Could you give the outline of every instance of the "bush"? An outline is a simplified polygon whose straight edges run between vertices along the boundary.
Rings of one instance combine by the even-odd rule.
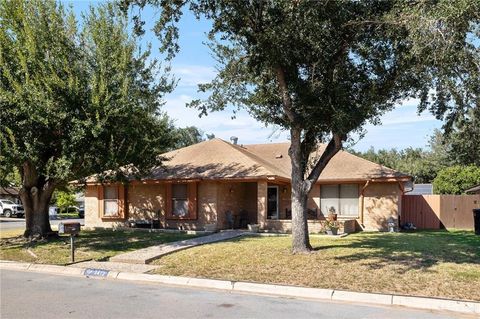
[[[474,165],[466,166],[459,166],[457,165],[440,170],[436,177],[433,181],[433,190],[435,194],[464,194],[465,190],[474,186],[480,184],[480,167]]]

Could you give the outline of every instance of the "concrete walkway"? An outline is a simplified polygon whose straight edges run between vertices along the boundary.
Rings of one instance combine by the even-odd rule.
[[[177,251],[200,245],[212,243],[227,240],[241,236],[247,233],[244,231],[231,230],[233,231],[225,231],[206,236],[199,237],[191,239],[153,246],[127,253],[117,255],[110,258],[111,262],[121,263],[142,264],[147,264],[160,257]]]

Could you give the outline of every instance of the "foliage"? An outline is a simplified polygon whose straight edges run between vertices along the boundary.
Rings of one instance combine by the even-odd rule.
[[[448,140],[451,146],[450,156],[453,158],[454,162],[460,165],[475,165],[480,166],[480,106],[471,110],[463,117],[458,121],[453,130],[448,136]]]
[[[328,230],[332,230],[339,229],[341,225],[339,221],[333,220],[331,220],[327,218],[326,220],[322,222],[322,226],[323,230],[327,231]]]
[[[66,209],[71,206],[75,206],[76,204],[76,199],[75,194],[69,191],[58,191],[56,194],[56,204],[58,208],[62,211]]]
[[[366,122],[377,123],[379,116],[391,109],[399,101],[408,97],[421,98],[420,110],[428,109],[441,118],[446,114],[448,122],[477,103],[479,77],[477,64],[480,53],[467,37],[479,38],[480,3],[476,1],[419,1],[414,3],[402,1],[326,1],[318,5],[312,5],[311,1],[213,1],[209,0],[167,1],[124,0],[121,5],[125,11],[131,3],[142,7],[148,3],[162,8],[155,30],[161,41],[161,49],[171,58],[178,50],[178,22],[186,3],[195,14],[212,20],[212,27],[209,33],[210,46],[219,64],[219,73],[211,83],[199,86],[200,91],[211,93],[207,99],[194,101],[191,105],[198,108],[202,114],[225,109],[229,105],[246,108],[255,118],[267,124],[273,124],[290,131],[291,143],[290,154],[292,165],[292,227],[294,251],[309,251],[306,215],[306,197],[329,161],[342,148],[342,143],[352,131],[359,131]],[[329,142],[325,151],[319,155],[315,151],[319,141]]]
[[[203,133],[201,130],[194,126],[188,126],[190,127],[180,128],[176,128],[174,132],[175,137],[176,141],[174,148],[175,149],[181,148],[201,142],[205,140],[203,137]]]
[[[158,164],[160,160],[157,156],[172,145],[171,126],[169,119],[159,110],[163,95],[173,89],[173,82],[169,80],[168,71],[151,58],[149,49],[142,51],[138,45],[138,38],[131,34],[128,19],[112,4],[102,5],[85,13],[80,24],[76,21],[74,13],[53,0],[12,1],[0,1],[0,118],[1,172],[10,172],[16,166],[22,178],[23,190],[21,194],[27,217],[27,231],[33,226],[30,212],[47,214],[45,205],[50,199],[53,190],[69,181],[107,170],[113,178],[120,178],[122,173],[119,169],[122,165],[133,164],[132,173],[140,175],[153,165]],[[42,232],[48,231],[42,225]],[[0,179],[6,176],[2,173]]]
[[[435,194],[464,194],[465,190],[474,186],[480,184],[480,166],[471,165],[469,166],[462,166],[456,165],[451,167],[446,168],[440,171],[436,177],[433,182],[433,190]]]
[[[367,152],[358,152],[349,150],[356,155],[371,161],[396,170],[413,176],[415,183],[431,183],[436,176],[438,171],[452,164],[450,157],[450,146],[445,143],[444,138],[441,132],[436,130],[431,138],[427,149],[409,147],[402,150],[397,150],[396,148],[375,150],[372,146]]]

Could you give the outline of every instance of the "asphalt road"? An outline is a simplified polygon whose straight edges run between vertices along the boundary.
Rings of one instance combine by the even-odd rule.
[[[272,318],[278,319],[287,318],[338,318],[412,318],[419,319],[462,318],[472,318],[474,317],[448,313],[439,313],[395,307],[382,307],[333,302],[323,302],[281,298],[172,287],[155,284],[148,284],[51,275],[3,270],[0,275],[1,288],[0,293],[0,315],[1,319],[14,318],[100,318],[104,319],[139,318]]]
[[[0,231],[2,230],[19,229],[25,229],[25,219],[23,218],[17,218],[13,217],[13,218],[0,217]],[[80,222],[82,226],[83,224],[84,226],[84,219],[65,219],[61,220],[50,220],[50,224],[53,225],[58,225],[58,223],[63,222]]]

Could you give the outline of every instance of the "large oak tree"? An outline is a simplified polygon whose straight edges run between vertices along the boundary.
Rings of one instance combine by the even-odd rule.
[[[116,170],[123,165],[134,164],[136,173],[140,174],[149,167],[158,164],[157,155],[173,145],[170,134],[171,124],[165,115],[160,112],[161,98],[165,92],[171,91],[172,85],[167,72],[149,57],[149,50],[139,50],[138,39],[130,32],[128,19],[113,5],[99,6],[84,14],[81,23],[77,22],[73,13],[54,0],[0,1],[0,181],[4,182],[9,172],[17,168],[21,176],[21,198],[26,214],[26,227],[25,236],[48,236],[51,231],[48,215],[48,207],[53,191],[70,181],[110,169],[111,177],[121,177]]]
[[[420,111],[428,109],[451,125],[457,117],[479,104],[479,20],[480,6],[478,0],[414,0],[316,1],[300,0],[252,1],[196,0],[185,1],[173,0],[123,0],[121,7],[126,11],[132,4],[142,7],[148,4],[162,9],[155,30],[162,44],[161,50],[171,57],[179,50],[176,40],[179,34],[176,23],[181,19],[182,11],[188,9],[212,22],[212,27],[208,35],[212,51],[218,62],[219,73],[211,83],[199,86],[201,91],[211,92],[207,99],[190,103],[204,114],[231,106],[244,107],[257,119],[268,124],[276,124],[290,132],[291,146],[289,151],[292,167],[292,220],[293,252],[304,252],[310,250],[306,212],[308,194],[330,160],[342,147],[343,142],[367,122],[378,123],[379,116],[391,109],[402,99],[414,97],[420,98]],[[327,143],[324,152],[318,155],[315,151],[319,142]]]

